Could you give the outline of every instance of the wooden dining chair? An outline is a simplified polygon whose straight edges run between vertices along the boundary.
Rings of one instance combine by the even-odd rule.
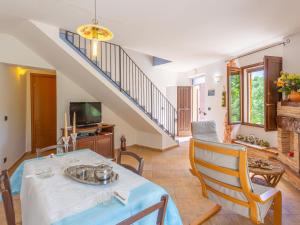
[[[142,175],[143,171],[144,163],[144,159],[136,154],[132,152],[126,151],[120,151],[117,158],[117,163],[128,169],[137,174]],[[128,164],[125,164],[121,162],[122,160],[122,156],[128,156],[133,158],[138,162],[138,166],[137,169],[134,167]]]
[[[130,225],[143,218],[155,211],[158,210],[157,220],[156,221],[156,225],[163,225],[164,223],[165,214],[168,201],[168,195],[164,195],[161,197],[161,201],[153,205],[134,215],[128,218],[117,224],[118,225]]]
[[[16,223],[14,207],[12,194],[7,170],[3,170],[0,175],[0,189],[2,196],[4,207],[5,214],[7,223],[7,225],[16,225]]]
[[[249,176],[247,161],[247,150],[244,146],[212,142],[194,139],[190,139],[190,161],[193,174],[198,177],[201,183],[202,194],[217,204],[201,217],[192,223],[192,225],[199,225],[206,221],[218,212],[223,207],[231,210],[236,213],[251,219],[256,225],[264,222],[264,219],[273,203],[274,206],[274,225],[282,225],[282,199],[281,192],[273,188],[259,185],[252,183]]]
[[[56,145],[48,146],[47,147],[41,148],[37,148],[36,151],[36,157],[38,158],[40,157],[42,153],[47,152],[45,151],[55,150],[57,151],[58,149],[62,151],[60,152],[64,152],[64,145],[60,144]]]

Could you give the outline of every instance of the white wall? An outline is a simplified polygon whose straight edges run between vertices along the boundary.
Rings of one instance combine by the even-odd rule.
[[[290,39],[290,43],[283,48],[283,70],[290,73],[300,73],[299,52],[300,54],[300,33],[298,33],[288,37]]]
[[[16,73],[15,68],[10,66],[6,64],[0,63],[0,168],[7,168],[12,165],[15,161],[23,155],[25,151],[25,138],[26,104],[26,76],[18,75]],[[3,166],[3,158],[7,156],[7,163]],[[4,122],[4,116],[8,116],[8,120]]]
[[[49,69],[53,69],[53,67],[48,63],[29,48],[24,45],[24,44],[14,37],[10,35],[2,33],[0,33],[0,62],[19,65],[34,67],[37,67]]]
[[[216,92],[214,96],[211,97],[207,96],[207,108],[211,106],[211,111],[207,111],[207,116],[205,117],[209,120],[215,120],[217,124],[217,131],[220,138],[223,139],[224,125],[224,121],[226,110],[226,108],[222,107],[221,108],[222,91],[226,89],[226,65],[225,60],[223,60],[204,67],[197,68],[185,74],[186,77],[195,75],[196,74],[205,74],[206,78],[207,85],[207,89],[215,89]],[[235,125],[233,128],[233,138],[238,134],[247,135],[253,134],[270,142],[271,146],[277,147],[277,132],[265,132],[263,127],[261,128],[243,125]],[[283,51],[285,51],[282,46],[279,46],[245,57],[244,57],[237,61],[237,63],[240,67],[261,62],[263,62],[263,58],[265,55],[274,56],[283,56]],[[214,80],[214,76],[218,74],[222,76],[221,83],[217,84]],[[285,63],[287,59],[284,58],[283,60]],[[298,36],[299,40],[299,47],[300,45],[300,39]],[[294,56],[297,54],[294,52]]]

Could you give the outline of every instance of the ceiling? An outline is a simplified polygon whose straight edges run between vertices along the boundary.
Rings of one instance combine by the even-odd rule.
[[[300,0],[106,0],[97,0],[97,6],[100,23],[112,30],[115,36],[113,42],[119,44],[124,47],[173,61],[173,63],[164,65],[164,68],[175,71],[182,72],[217,61],[234,54],[238,53],[280,40],[284,37],[297,31],[300,27]],[[80,24],[90,22],[92,18],[94,0],[0,0],[0,32],[6,28],[11,23],[16,23],[20,19],[31,19],[55,25],[65,29],[74,30]]]

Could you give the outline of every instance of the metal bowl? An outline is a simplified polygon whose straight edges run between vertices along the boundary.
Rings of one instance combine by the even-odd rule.
[[[106,180],[111,178],[113,170],[112,171],[112,167],[106,164],[102,164],[100,165],[95,167],[94,174],[95,177],[99,180]]]

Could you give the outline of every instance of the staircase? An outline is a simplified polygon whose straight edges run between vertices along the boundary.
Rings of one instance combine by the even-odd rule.
[[[129,99],[143,112],[153,121],[168,135],[174,139],[175,138],[176,122],[176,109],[137,65],[124,50],[121,46],[106,42],[94,42],[81,37],[77,34],[66,30],[60,30],[60,37],[80,55],[92,66],[99,71],[99,76],[104,76],[123,94]]]

